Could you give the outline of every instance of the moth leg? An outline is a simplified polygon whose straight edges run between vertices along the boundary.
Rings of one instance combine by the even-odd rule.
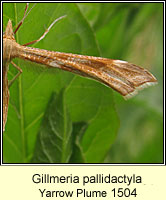
[[[31,9],[30,9],[28,13],[27,12],[29,5],[29,3],[26,3],[26,5],[23,18],[22,19],[18,24],[14,32],[15,35],[16,33],[20,27],[23,23],[25,19],[28,15],[32,9],[36,4],[35,3]]]
[[[13,83],[19,76],[22,72],[22,69],[17,66],[12,60],[11,63],[19,72],[14,76],[15,77],[11,80],[10,81],[8,86],[10,89],[10,87]]]
[[[47,34],[55,23],[61,19],[67,16],[65,15],[63,16],[62,16],[53,21],[53,22],[46,30],[42,36],[38,39],[25,44],[22,46],[27,46],[38,42],[42,40]]]

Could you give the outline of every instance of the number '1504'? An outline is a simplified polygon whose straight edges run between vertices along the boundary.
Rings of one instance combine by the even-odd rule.
[[[114,197],[131,197],[129,196],[136,197],[137,195],[136,188],[132,189],[128,188],[114,188],[113,190],[112,188],[113,196]]]

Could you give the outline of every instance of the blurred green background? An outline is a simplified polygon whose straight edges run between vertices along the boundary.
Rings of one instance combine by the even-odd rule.
[[[68,16],[55,24],[46,37],[38,43],[32,46],[49,50],[104,57],[108,58],[126,60],[129,62],[134,63],[147,69],[154,74],[158,81],[158,85],[141,91],[138,95],[130,100],[126,101],[117,93],[110,89],[95,81],[80,77],[67,72],[59,71],[39,70],[37,65],[21,61],[15,59],[15,63],[23,69],[23,73],[10,89],[10,101],[8,119],[5,132],[3,135],[3,153],[4,163],[28,163],[32,162],[41,163],[58,163],[62,162],[69,163],[142,163],[163,163],[163,3],[76,3],[37,3],[28,16],[16,35],[17,43],[24,44],[40,37],[47,27],[57,18],[64,15]],[[3,28],[5,29],[8,19],[11,19],[14,27],[22,18],[25,7],[25,3],[3,3]],[[9,80],[16,74],[16,70],[10,65]],[[58,123],[52,123],[50,116]],[[30,3],[30,8],[34,5]]]

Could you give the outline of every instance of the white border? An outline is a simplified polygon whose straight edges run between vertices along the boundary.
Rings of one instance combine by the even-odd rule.
[[[110,164],[104,164],[106,163],[100,164],[3,164],[2,161],[3,156],[2,153],[2,139],[3,135],[2,126],[2,119],[1,122],[1,165],[4,166],[164,166],[165,164],[165,138],[166,140],[165,135],[165,67],[163,67],[163,73],[164,71],[163,78],[164,78],[163,82],[164,94],[163,101],[164,99],[163,105],[164,103],[163,112],[163,119],[164,125],[163,123],[164,139],[164,155],[163,153],[164,159],[164,164]],[[78,1],[80,2],[72,1],[37,1],[37,3],[41,3],[39,2],[46,3],[50,3],[48,2],[55,3],[89,3],[87,2],[96,3],[136,3],[134,2],[143,3],[164,3],[163,18],[164,16],[163,24],[164,22],[163,39],[164,43],[163,48],[163,66],[165,66],[165,1],[123,1]],[[1,1],[1,37],[3,34],[2,29],[3,31],[3,26],[2,4],[5,3],[10,3],[19,2],[20,4],[20,1],[5,1]],[[1,120],[2,118],[2,73],[2,67],[1,68]],[[3,67],[2,62],[2,48],[3,50],[2,43],[2,38],[1,41],[1,67],[2,65]],[[27,1],[29,2],[32,3],[36,2],[35,1]],[[23,3],[28,3],[25,1],[21,1]]]

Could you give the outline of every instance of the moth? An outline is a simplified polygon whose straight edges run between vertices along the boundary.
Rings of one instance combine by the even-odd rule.
[[[38,42],[46,36],[52,26],[59,20],[65,17],[65,15],[55,20],[38,40],[35,40],[24,45],[21,45],[17,43],[14,36],[17,31],[30,11],[27,14],[28,7],[27,3],[26,6],[23,18],[18,25],[15,31],[13,31],[12,24],[11,20],[9,20],[5,31],[3,35],[3,131],[5,130],[5,126],[7,119],[9,99],[9,88],[11,85],[22,72],[22,71],[12,60],[15,58],[26,60],[44,65],[50,68],[57,68],[77,74],[82,76],[91,78],[103,83],[111,88],[115,90],[119,93],[126,99],[133,97],[138,91],[146,87],[156,84],[157,82],[156,78],[147,70],[134,64],[129,63],[125,61],[111,59],[105,58],[82,55],[73,54],[69,53],[64,53],[35,48],[28,47],[28,45]],[[18,69],[18,74],[8,83],[7,75],[9,67],[9,63],[12,63],[14,67]]]

